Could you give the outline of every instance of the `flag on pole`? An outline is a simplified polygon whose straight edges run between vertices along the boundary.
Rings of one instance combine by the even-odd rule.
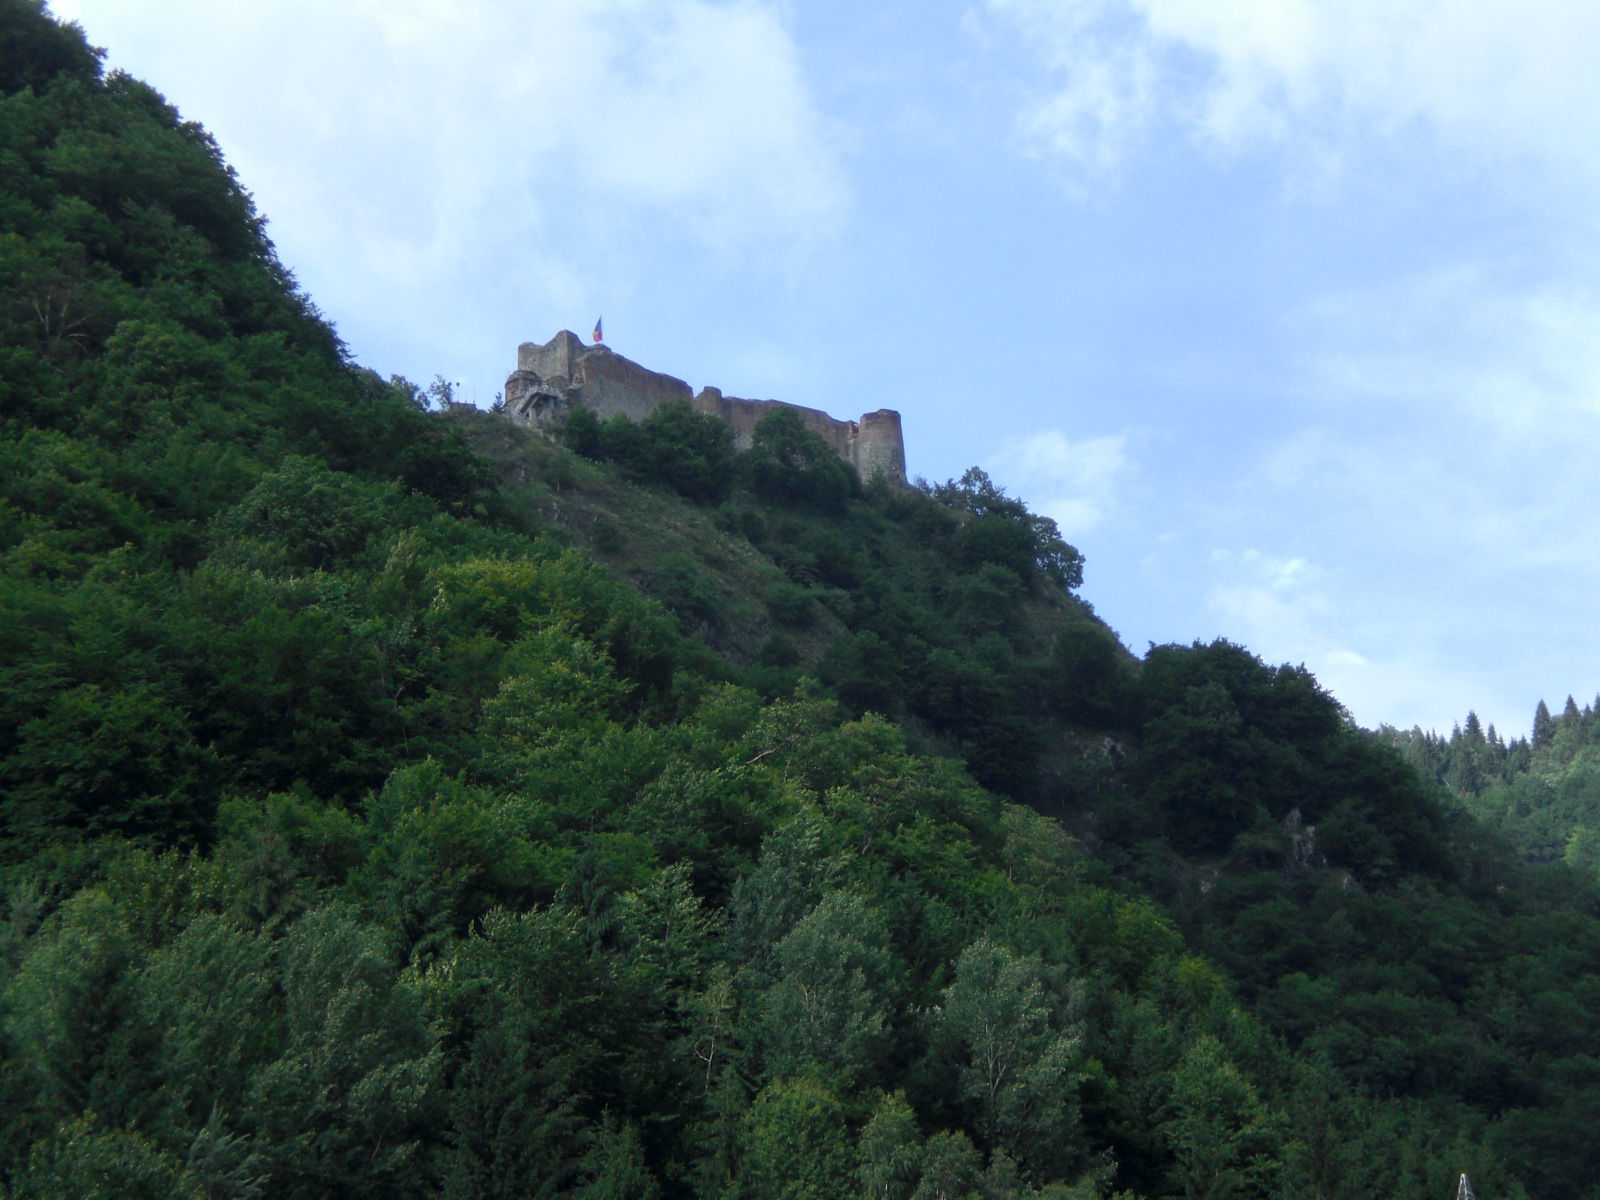
[[[593,328],[592,339],[595,343],[599,343],[603,341],[602,321],[598,317]]]

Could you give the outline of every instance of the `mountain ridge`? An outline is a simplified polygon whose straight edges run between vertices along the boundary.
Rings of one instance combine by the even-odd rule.
[[[0,0],[0,157],[17,183],[0,199],[0,252],[13,286],[0,318],[0,1184],[9,1196],[489,1196],[779,1198],[1438,1197],[1466,1170],[1485,1198],[1600,1195],[1595,1123],[1600,901],[1574,874],[1527,864],[1344,712],[1304,668],[1268,665],[1234,643],[1155,646],[1138,661],[1076,595],[1085,564],[1054,528],[982,472],[908,490],[863,483],[805,424],[774,413],[738,448],[724,422],[685,407],[573,422],[552,442],[491,414],[430,410],[427,392],[356,366],[275,257],[260,217],[208,137],[29,0]]]

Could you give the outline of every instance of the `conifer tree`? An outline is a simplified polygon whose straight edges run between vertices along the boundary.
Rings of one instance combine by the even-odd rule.
[[[1535,749],[1548,745],[1554,737],[1555,724],[1545,702],[1542,698],[1538,703],[1533,719],[1532,736],[1532,742]]]

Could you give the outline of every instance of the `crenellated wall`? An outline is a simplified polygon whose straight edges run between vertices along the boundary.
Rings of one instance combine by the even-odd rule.
[[[562,331],[545,344],[523,343],[518,347],[517,368],[507,380],[504,395],[506,412],[514,418],[546,430],[559,424],[575,404],[588,407],[603,419],[620,414],[639,421],[663,403],[677,398],[689,402],[695,410],[720,416],[732,429],[737,447],[748,449],[758,420],[776,407],[791,409],[866,481],[880,472],[890,483],[905,487],[906,477],[902,429],[899,413],[885,409],[863,415],[858,421],[840,421],[821,411],[774,400],[756,400],[724,396],[720,389],[708,386],[696,395],[684,381],[646,369],[601,345],[588,345],[570,331]]]

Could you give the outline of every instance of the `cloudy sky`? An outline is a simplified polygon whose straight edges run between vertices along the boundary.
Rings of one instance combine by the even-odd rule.
[[[1305,663],[1363,723],[1448,729],[1472,708],[1508,736],[1527,734],[1536,701],[1591,700],[1600,686],[1600,553],[1593,530],[1600,484],[1600,8],[1590,0],[368,0],[54,0],[53,9],[214,133],[265,215],[281,255],[363,364],[425,383],[440,374],[487,407],[514,364],[515,344],[604,320],[614,350],[695,385],[817,406],[844,418],[884,406],[903,412],[910,472],[941,481],[976,463],[1060,527],[1088,557],[1084,594],[1129,646],[1227,636],[1273,662]]]

